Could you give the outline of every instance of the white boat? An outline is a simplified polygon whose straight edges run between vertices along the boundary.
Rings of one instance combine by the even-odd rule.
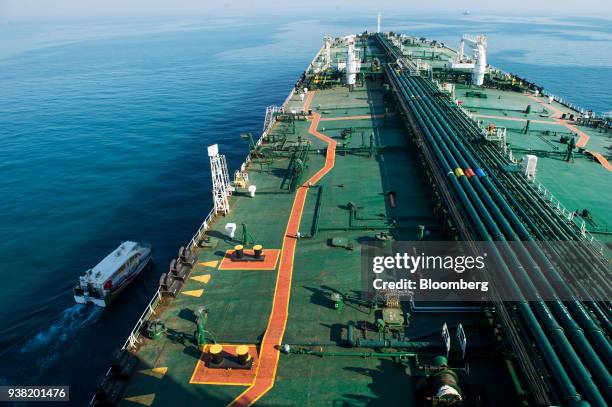
[[[151,259],[152,248],[149,244],[130,241],[126,241],[108,255],[93,268],[86,271],[85,275],[81,276],[78,284],[73,288],[75,301],[83,304],[90,302],[96,305],[104,307],[108,305],[146,266]]]

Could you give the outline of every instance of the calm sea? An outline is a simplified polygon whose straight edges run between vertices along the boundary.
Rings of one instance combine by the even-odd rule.
[[[248,145],[238,137],[241,132],[260,133],[266,105],[281,103],[320,45],[323,34],[340,35],[374,28],[373,17],[347,18],[240,20],[113,21],[82,24],[4,24],[0,33],[0,384],[70,384],[73,405],[85,404],[108,365],[113,351],[121,346],[157,286],[158,278],[181,244],[186,244],[210,208],[210,176],[205,147],[218,142],[232,172],[243,161]],[[462,33],[486,33],[489,37],[490,63],[529,79],[582,106],[600,112],[612,110],[612,25],[609,20],[586,18],[538,18],[479,16],[430,17],[384,17],[382,28],[437,39],[456,47]],[[104,310],[75,305],[70,291],[78,276],[126,239],[144,240],[155,245],[154,267],[136,280],[111,308]]]

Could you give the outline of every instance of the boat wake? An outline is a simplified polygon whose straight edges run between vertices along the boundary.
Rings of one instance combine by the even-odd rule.
[[[39,368],[49,367],[59,356],[65,349],[66,342],[74,340],[80,331],[87,327],[92,325],[98,320],[104,309],[103,308],[86,306],[82,304],[76,304],[62,311],[58,320],[46,329],[37,333],[24,344],[21,349],[21,353],[30,353],[34,352],[38,354]]]

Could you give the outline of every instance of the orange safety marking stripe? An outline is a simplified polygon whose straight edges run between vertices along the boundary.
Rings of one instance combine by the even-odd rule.
[[[601,153],[594,151],[587,151],[585,152],[591,155],[603,166],[607,169],[607,170],[612,171],[612,166]]]
[[[306,97],[304,102],[303,109],[304,113],[307,114],[311,103],[314,96],[314,91],[309,91]]]
[[[529,98],[535,101],[539,104],[543,106],[544,108],[548,108],[553,111],[553,118],[559,118],[562,116],[563,112],[556,108],[551,104],[548,104],[547,101],[543,101],[532,95],[525,95]]]
[[[260,348],[259,361],[253,385],[246,390],[230,403],[230,406],[248,406],[254,403],[273,387],[278,366],[279,350],[286,326],[291,289],[294,256],[297,241],[296,237],[299,227],[309,187],[317,182],[332,169],[335,163],[335,156],[336,142],[332,139],[316,130],[321,119],[319,114],[315,112],[309,130],[310,134],[328,143],[325,166],[299,187],[296,193],[283,240],[280,263],[278,271],[271,312],[266,330]],[[308,95],[305,110],[307,110],[315,93],[311,91]]]

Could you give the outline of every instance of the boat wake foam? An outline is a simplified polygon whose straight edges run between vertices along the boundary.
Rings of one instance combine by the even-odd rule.
[[[84,328],[90,326],[96,322],[103,311],[103,308],[94,307],[90,307],[80,304],[76,304],[64,310],[63,310],[57,322],[46,329],[37,333],[24,344],[21,349],[21,353],[26,353],[39,352],[39,367],[47,367],[53,363],[62,352],[66,352],[62,348],[66,342],[72,339]]]

